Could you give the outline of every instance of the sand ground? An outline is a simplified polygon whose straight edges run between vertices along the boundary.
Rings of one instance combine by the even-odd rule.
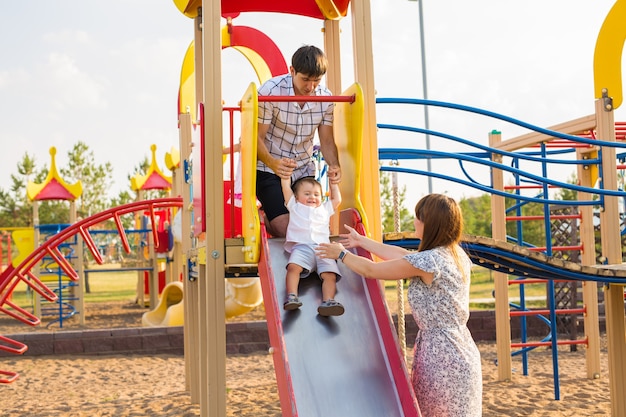
[[[136,355],[118,356],[46,356],[37,357],[19,356],[0,358],[0,369],[20,372],[20,378],[11,384],[0,385],[0,415],[8,417],[83,417],[114,416],[187,417],[200,416],[199,404],[192,404],[190,394],[185,388],[184,357],[174,355]],[[520,356],[513,358],[513,379],[507,382],[498,381],[495,343],[479,343],[482,359],[484,388],[483,403],[485,416],[577,416],[610,416],[610,401],[607,362],[606,339],[603,335],[601,354],[602,374],[599,379],[587,379],[585,369],[585,348],[579,347],[574,353],[567,347],[559,347],[559,400],[555,400],[552,353],[549,349],[541,348],[530,353],[528,363],[529,375],[524,375]],[[281,416],[272,358],[262,351],[254,354],[230,356],[226,358],[227,417]],[[140,317],[146,310],[132,304],[122,302],[88,306],[86,328],[141,326]],[[28,331],[61,331],[79,328],[75,321],[66,322],[63,330],[53,325],[45,330],[45,321],[40,329],[28,327],[9,318],[0,317],[0,335]],[[262,307],[246,315],[237,317],[234,321],[256,320],[264,318]]]

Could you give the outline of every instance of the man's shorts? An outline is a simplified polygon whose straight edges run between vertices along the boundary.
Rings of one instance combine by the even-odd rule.
[[[272,173],[257,170],[256,189],[257,197],[261,204],[263,210],[269,221],[271,221],[278,216],[289,213],[285,205],[284,197],[282,191],[280,177]]]
[[[335,273],[337,277],[337,282],[340,280],[341,276],[335,259],[322,258],[316,257],[314,246],[310,244],[296,244],[292,249],[288,263],[292,263],[298,265],[303,268],[300,278],[307,278],[312,272],[317,271],[318,275],[327,272]]]

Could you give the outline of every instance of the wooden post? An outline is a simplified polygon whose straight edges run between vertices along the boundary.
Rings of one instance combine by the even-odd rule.
[[[186,279],[184,284],[186,301],[188,307],[185,311],[185,327],[186,339],[189,343],[185,349],[186,361],[190,367],[190,375],[188,379],[192,403],[199,404],[201,395],[200,382],[201,370],[199,366],[201,353],[200,346],[200,301],[198,280],[190,281]],[[198,116],[199,106],[202,97],[203,79],[203,42],[201,28],[202,17],[200,13],[194,20],[194,67],[195,89],[195,103],[196,109],[189,109]],[[182,221],[183,239],[188,248],[185,252],[190,260],[197,265],[198,259],[198,241],[192,249],[191,240],[193,235],[191,214],[193,210],[191,205],[192,201],[191,191],[187,185],[183,193],[183,201],[187,203],[182,206],[185,210],[182,214]],[[189,160],[192,153],[192,125],[198,121],[193,119],[188,114],[189,121],[182,123],[186,118],[181,119],[181,154]],[[188,263],[185,270],[188,279],[190,271]],[[192,176],[191,171],[187,175]]]
[[[592,379],[599,378],[601,373],[600,354],[600,336],[598,315],[598,283],[591,281],[582,282],[583,292],[583,303],[586,309],[584,317],[584,328],[588,346],[585,350],[586,358],[587,378]],[[592,206],[586,205],[579,207],[581,218],[579,234],[582,247],[581,255],[581,265],[596,265],[595,236]],[[590,167],[586,169],[581,165],[577,166],[577,175],[581,186],[592,188],[597,180],[597,169]],[[597,150],[578,150],[577,151],[577,159],[592,158],[597,158],[598,154]],[[582,201],[591,201],[592,197],[590,193],[578,192],[578,199]]]
[[[512,376],[511,357],[511,342],[510,315],[508,295],[508,279],[507,274],[500,272],[494,271],[496,334],[496,342],[498,366],[498,380],[503,381],[511,380]],[[491,199],[492,223],[492,237],[505,242],[506,240],[505,198],[501,196],[492,194]],[[492,182],[494,190],[504,191],[503,171],[496,168],[492,168]],[[501,133],[492,131],[489,135],[489,146],[493,148],[497,148],[501,141]],[[502,163],[502,156],[499,154],[492,154],[491,159],[496,162]]]
[[[371,8],[369,0],[351,1],[353,51],[355,71],[355,81],[361,85],[364,97],[364,115],[363,135],[365,139],[363,145],[363,155],[361,173],[361,195],[365,196],[363,203],[367,224],[369,228],[368,232],[371,238],[378,241],[382,241],[382,229],[380,205],[380,190],[379,167],[375,99],[374,74],[371,17]]]
[[[191,218],[191,198],[189,184],[185,183],[181,190],[183,204],[181,208],[181,233],[182,239],[180,252],[176,252],[176,256],[180,256],[180,261],[183,265],[184,270],[183,277],[184,309],[184,348],[186,384],[186,389],[190,391],[191,403],[199,404],[199,370],[197,365],[199,361],[197,332],[198,320],[198,288],[196,280],[191,281],[189,267],[187,261],[192,258],[191,237],[192,233]],[[190,113],[179,114],[179,132],[181,163],[183,169],[189,166],[191,153],[191,136],[192,122]],[[182,172],[183,176],[190,174]]]
[[[626,328],[624,320],[624,290],[622,286],[614,284],[605,286],[605,304],[606,328],[608,344],[609,382],[611,397],[612,416],[626,416]],[[602,252],[609,265],[621,264],[622,260],[618,198],[614,196],[604,196],[604,203],[600,216],[602,248]],[[606,110],[604,99],[598,99],[595,104],[597,123],[596,135],[600,140],[614,142],[615,136],[614,114],[612,110]],[[617,190],[616,148],[611,147],[602,147],[602,174],[603,188],[607,190]]]
[[[206,199],[206,264],[200,268],[199,286],[200,362],[200,406],[201,416],[222,417],[226,415],[226,382],[225,371],[226,349],[225,323],[224,218],[223,202],[222,134],[221,41],[221,2],[206,0],[202,0],[202,40],[203,66],[195,69],[203,73],[204,130],[205,134],[204,151],[204,188]]]

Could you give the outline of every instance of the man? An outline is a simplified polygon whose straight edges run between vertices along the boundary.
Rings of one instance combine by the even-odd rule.
[[[284,198],[281,187],[281,178],[290,178],[293,182],[302,177],[315,175],[315,165],[312,159],[315,132],[319,137],[321,151],[328,168],[328,177],[331,184],[338,184],[342,178],[333,131],[333,102],[301,102],[259,102],[257,160],[257,197],[261,203],[266,217],[265,222],[268,233],[275,237],[285,237],[290,215],[284,204]],[[326,56],[318,47],[308,45],[300,47],[293,55],[289,73],[269,80],[258,89],[259,96],[328,96],[332,95],[328,89],[320,85],[321,79],[325,75],[328,65]]]

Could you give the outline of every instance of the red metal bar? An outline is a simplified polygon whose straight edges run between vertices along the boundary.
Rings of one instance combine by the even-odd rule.
[[[18,306],[11,301],[5,300],[4,304],[8,305],[14,310],[10,310],[0,305],[0,311],[26,324],[33,326],[40,324],[40,319],[31,313]],[[20,316],[17,312],[21,313]]]
[[[73,281],[78,281],[79,277],[72,265],[71,265],[60,251],[57,245],[53,247],[46,247],[46,250],[59,266],[68,277]]]
[[[551,346],[553,342],[549,341],[543,342],[533,342],[515,343],[511,343],[511,347],[514,348],[535,347],[546,346]],[[577,345],[588,344],[587,339],[581,339],[579,340],[562,340],[556,341],[557,345]]]
[[[554,251],[568,251],[579,250],[583,250],[584,246],[582,245],[577,245],[575,246],[555,246],[551,248]],[[545,252],[547,249],[547,247],[530,247],[526,249],[530,250],[528,251],[539,252]]]
[[[90,251],[95,261],[101,266],[104,262],[104,261],[96,245],[88,231],[86,227],[82,227],[77,228],[85,244]]]
[[[16,354],[22,354],[29,348],[24,344],[22,343],[1,335],[0,336],[0,342],[5,343],[2,345],[0,345],[0,350]]]
[[[546,217],[539,215],[523,215],[521,216],[506,216],[506,221],[529,220],[544,220]],[[550,220],[565,219],[578,219],[583,216],[580,214],[562,214],[558,215],[550,215],[549,218]]]
[[[530,279],[516,280],[509,280],[508,283],[509,285],[514,284],[524,285],[525,284],[544,284],[548,282],[550,280],[535,278],[528,278]],[[556,283],[559,282],[574,282],[571,280],[551,280]]]
[[[122,244],[126,253],[129,254],[130,252],[130,245],[120,217],[119,214],[115,213],[113,217],[116,225],[116,227],[120,236]]]
[[[550,314],[551,311],[548,309],[538,309],[540,310],[517,311],[511,311],[510,314],[511,317],[524,316],[545,315]],[[577,308],[575,309],[559,309],[555,310],[555,314],[561,314],[563,315],[568,314],[585,313],[587,308]]]
[[[36,276],[30,270],[25,272],[28,277],[28,281],[23,274],[19,273],[17,275],[21,280],[30,285],[32,289],[51,302],[56,301],[58,297],[56,293],[46,285]],[[37,285],[30,284],[28,283],[34,283]]]
[[[230,167],[229,165],[230,180],[229,189],[230,201],[231,203],[228,208],[230,212],[230,226],[229,224],[230,230],[229,237],[235,237],[235,232],[236,228],[235,223],[235,182],[234,155],[233,147],[234,145],[234,111],[240,111],[240,108],[228,107],[230,108],[223,108],[229,113],[229,123],[230,127],[229,132]],[[223,199],[227,199],[225,195]]]
[[[0,370],[0,375],[4,375],[8,377],[9,378],[0,378],[0,384],[8,384],[14,382],[19,376],[19,374],[15,372],[9,371]]]
[[[28,271],[29,280],[23,274],[18,271],[13,270],[11,274],[7,278],[0,290],[1,295],[0,298],[0,306],[10,301],[10,296],[20,281],[21,281],[50,301],[54,301],[57,299],[57,295],[40,280]]]
[[[355,95],[349,96],[336,96],[332,95],[330,96],[258,96],[258,102],[342,102],[355,103]]]
[[[154,205],[150,203],[149,208],[149,215],[151,224],[153,239],[154,248],[158,247],[159,245],[159,240],[157,226],[155,211]]]

